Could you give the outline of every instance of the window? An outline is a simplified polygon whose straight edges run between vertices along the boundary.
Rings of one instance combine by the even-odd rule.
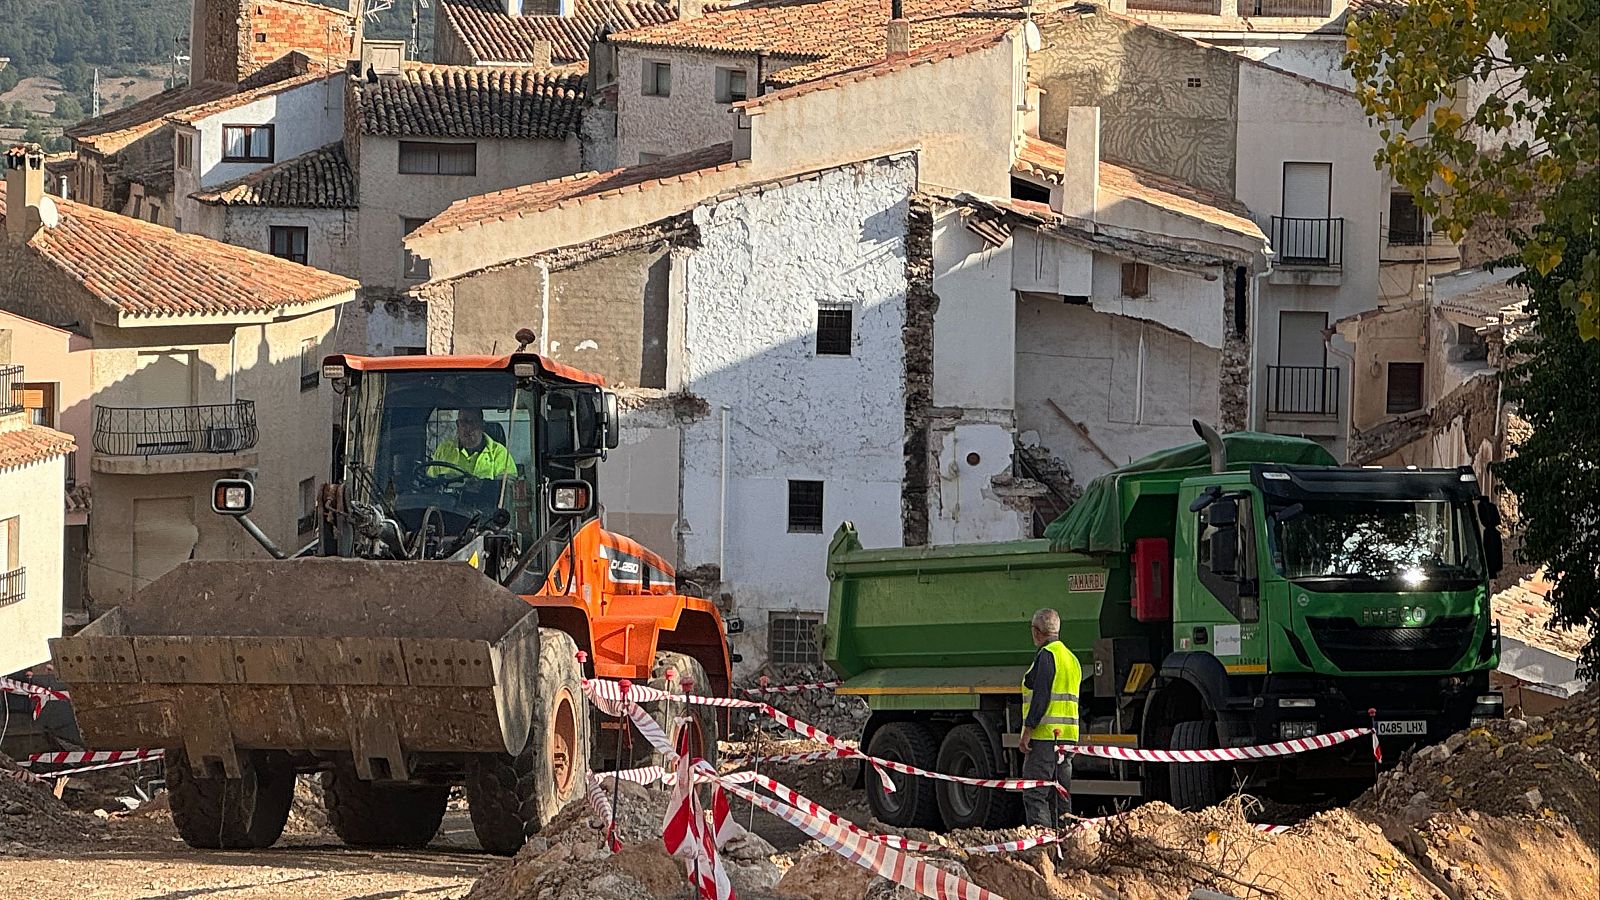
[[[1388,365],[1387,382],[1387,397],[1386,412],[1391,414],[1411,412],[1423,408],[1423,363],[1410,363],[1392,362]]]
[[[716,68],[716,96],[717,102],[725,104],[738,102],[748,99],[747,78],[746,72],[742,69]]]
[[[1121,294],[1126,297],[1133,298],[1140,298],[1148,295],[1149,266],[1141,263],[1124,263],[1121,268]]]
[[[301,264],[307,264],[308,259],[307,252],[308,231],[307,227],[285,226],[270,226],[270,252],[273,256]]]
[[[820,665],[822,660],[816,631],[821,621],[821,615],[806,613],[770,613],[768,623],[768,651],[770,664],[810,666]]]
[[[1190,76],[1186,78],[1186,87],[1191,88],[1198,88],[1203,86],[1203,80],[1199,77]]]
[[[265,43],[267,40],[267,35],[263,32],[258,32],[254,34],[254,39],[256,43]]]
[[[56,428],[57,416],[56,402],[57,388],[55,383],[34,382],[15,385],[15,393],[20,394],[21,406],[29,417],[31,424]]]
[[[1402,191],[1392,191],[1390,196],[1388,238],[1391,245],[1421,245],[1427,242],[1427,236],[1423,215],[1412,194]]]
[[[24,573],[20,561],[20,521],[18,517],[13,516],[5,519],[0,519],[0,606],[12,604],[24,599]]]
[[[175,216],[173,229],[179,232],[183,231],[183,218]]]
[[[816,354],[821,355],[850,355],[852,349],[853,309],[849,307],[818,308],[817,317],[817,337]]]
[[[400,174],[476,176],[476,143],[451,143],[408,141],[399,141],[398,170]]]
[[[787,528],[790,533],[821,533],[823,529],[823,505],[824,483],[820,481],[798,480],[789,480],[788,485],[788,515]]]
[[[159,223],[161,212],[161,207],[156,202],[150,202],[146,208],[145,220],[154,223]]]
[[[179,168],[188,169],[192,167],[193,149],[193,139],[191,135],[184,133],[179,133],[176,138],[176,163]]]
[[[299,483],[299,516],[297,520],[297,534],[303,536],[316,530],[316,511],[315,478],[306,478]]]
[[[643,75],[642,94],[649,96],[670,96],[671,74],[671,67],[669,63],[656,61],[644,61],[643,66]]]
[[[223,128],[223,162],[272,162],[274,158],[274,125],[236,126],[225,126]]]
[[[641,152],[639,155],[639,164],[643,165],[657,162],[664,158],[664,154],[647,152]]]
[[[425,280],[430,277],[431,269],[430,261],[414,254],[408,250],[403,250],[403,274],[407,279],[416,280]],[[402,235],[408,234],[420,227],[429,220],[425,218],[402,217]]]
[[[302,392],[316,389],[319,383],[320,369],[320,363],[318,349],[318,341],[314,338],[306,338],[301,341],[300,356],[300,387]]]

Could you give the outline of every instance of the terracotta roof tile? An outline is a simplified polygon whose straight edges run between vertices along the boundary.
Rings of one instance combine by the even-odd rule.
[[[0,431],[0,470],[16,468],[64,455],[77,448],[71,435],[47,427],[31,424],[27,424],[20,428]]]
[[[322,300],[357,289],[355,281],[251,250],[62,199],[52,198],[60,220],[54,226],[39,229],[28,246],[113,309],[132,315],[261,313]],[[4,189],[0,187],[0,221],[5,216]]]
[[[998,26],[992,32],[963,40],[930,45],[914,50],[905,56],[852,68],[827,76],[775,91],[735,104],[737,108],[749,111],[796,96],[833,89],[846,84],[863,81],[905,70],[917,65],[932,64],[996,45],[1013,24],[1009,22]]]
[[[336,143],[249,174],[216,187],[190,194],[195,199],[212,205],[328,209],[353,209],[357,207],[357,185],[342,144]]]
[[[675,2],[651,0],[576,0],[572,16],[529,14],[535,4],[530,2],[521,16],[507,16],[498,0],[441,0],[437,12],[462,40],[477,63],[530,63],[534,61],[534,43],[541,40],[552,42],[552,59],[558,63],[587,61],[590,44],[603,30],[618,31],[674,21],[677,15]]]
[[[642,191],[653,186],[734,166],[731,142],[648,163],[604,172],[589,172],[471,197],[456,202],[414,232],[417,237],[458,230],[492,220],[505,219],[633,190]]]
[[[206,82],[172,89],[148,97],[128,107],[77,123],[64,131],[66,137],[103,154],[114,153],[163,126],[168,115],[191,106],[212,101],[233,94],[236,90],[235,85],[219,82]]]
[[[1157,206],[1172,212],[1212,224],[1255,238],[1265,238],[1260,229],[1250,218],[1250,210],[1237,200],[1155,173],[1102,160],[1099,165],[1099,183],[1102,190]],[[1019,146],[1014,168],[1054,183],[1061,183],[1067,155],[1064,147],[1033,137],[1025,137]]]
[[[364,133],[377,135],[458,137],[563,139],[575,133],[582,116],[587,78],[582,72],[569,69],[537,69],[519,67],[451,66],[409,63],[400,76],[380,78],[375,85],[361,79],[352,79],[355,114]]]
[[[191,125],[205,118],[235,109],[256,101],[277,95],[296,88],[335,77],[337,73],[332,73],[323,67],[314,65],[310,71],[260,86],[235,92],[217,99],[183,108],[167,116],[165,120],[177,124]]]
[[[615,34],[611,41],[621,46],[659,47],[730,53],[762,53],[802,63],[767,75],[766,82],[775,86],[791,86],[885,59],[886,28],[891,12],[891,0],[760,0],[754,3],[708,12],[699,17]],[[903,13],[909,24],[910,50],[991,34],[1021,20],[1016,0],[904,0]]]

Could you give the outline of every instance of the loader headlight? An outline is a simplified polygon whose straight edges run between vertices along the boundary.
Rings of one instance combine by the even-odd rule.
[[[591,510],[593,502],[592,488],[589,483],[581,480],[564,480],[555,482],[551,485],[549,505],[551,513],[562,515],[584,514]]]
[[[324,364],[322,367],[322,378],[333,381],[341,380],[346,378],[346,368],[341,364]]]
[[[219,514],[236,516],[246,514],[253,508],[253,483],[242,479],[219,479],[214,484],[212,502],[213,511]]]

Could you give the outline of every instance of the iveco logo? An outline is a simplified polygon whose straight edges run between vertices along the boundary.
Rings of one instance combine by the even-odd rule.
[[[1363,608],[1361,612],[1362,625],[1419,626],[1426,624],[1428,616],[1424,607],[1403,607]]]

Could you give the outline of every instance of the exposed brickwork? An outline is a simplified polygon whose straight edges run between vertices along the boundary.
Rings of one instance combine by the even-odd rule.
[[[902,510],[903,542],[907,547],[925,544],[929,541],[928,496],[931,489],[931,453],[929,433],[932,404],[934,345],[934,319],[940,300],[934,290],[933,217],[931,201],[918,196],[910,201],[907,223],[906,252],[906,319],[903,331],[905,370],[905,472],[902,484]]]
[[[338,64],[350,55],[353,45],[354,19],[347,11],[301,0],[208,0],[200,25],[204,35],[204,46],[191,48],[193,53],[201,53],[198,69],[198,80],[236,84],[293,51],[301,51],[314,60]]]

